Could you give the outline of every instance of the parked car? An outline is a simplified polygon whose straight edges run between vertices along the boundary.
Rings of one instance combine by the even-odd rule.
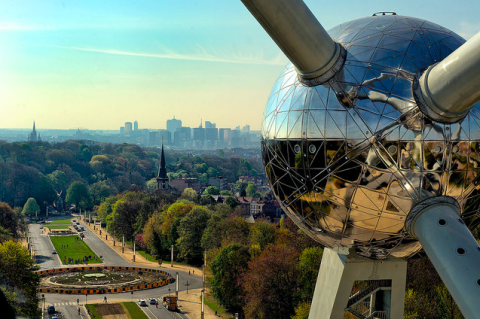
[[[57,254],[57,251],[54,249],[52,252],[52,254]]]
[[[49,305],[47,308],[47,313],[50,314],[54,314],[56,312],[55,309],[54,305]]]
[[[140,299],[139,305],[142,306],[147,306],[147,305],[146,301],[142,299],[141,301]]]

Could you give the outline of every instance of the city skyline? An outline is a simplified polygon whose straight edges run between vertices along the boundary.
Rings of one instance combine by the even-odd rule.
[[[259,130],[263,112],[271,87],[288,60],[239,1],[212,0],[201,2],[186,0],[181,3],[140,1],[133,4],[126,1],[107,1],[100,3],[94,1],[41,3],[34,1],[6,2],[0,13],[0,37],[2,44],[0,55],[0,128],[30,128],[33,120],[50,129],[84,128],[89,129],[117,129],[127,119],[137,120],[145,128],[159,128],[167,118],[182,118],[184,126],[197,127],[201,117],[226,127],[250,124],[253,130]],[[306,3],[326,29],[346,21],[367,16],[381,10],[395,11],[399,14],[422,18],[444,26],[468,39],[480,29],[476,16],[480,6],[477,1],[461,1],[452,6],[445,1],[405,2],[385,5],[384,1],[330,3],[307,0]],[[462,20],[452,20],[450,16],[459,16]]]

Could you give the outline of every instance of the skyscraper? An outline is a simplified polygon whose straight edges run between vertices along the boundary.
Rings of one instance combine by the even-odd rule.
[[[138,123],[135,119],[134,124],[134,131],[138,131]]]
[[[177,119],[176,120],[174,115],[174,118],[166,121],[166,130],[170,132],[173,137],[175,133],[175,132],[182,127],[182,121]]]
[[[124,129],[125,134],[130,134],[132,131],[132,123],[130,122],[125,122],[125,131]]]

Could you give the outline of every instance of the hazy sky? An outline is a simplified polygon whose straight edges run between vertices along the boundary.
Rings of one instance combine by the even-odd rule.
[[[65,128],[118,129],[124,122],[138,120],[140,128],[165,128],[165,120],[174,117],[181,119],[185,126],[198,126],[200,119],[216,122],[218,127],[232,127],[248,124],[254,129],[260,129],[262,113],[271,88],[287,61],[285,57],[254,19],[239,0],[111,0],[47,0],[13,1],[1,0],[0,5],[0,128],[28,128],[35,119],[38,128]],[[367,16],[378,11],[395,11],[399,14],[423,18],[444,26],[468,38],[480,30],[480,0],[436,1],[411,0],[381,1],[341,1],[305,0],[307,4],[326,29],[343,22]]]

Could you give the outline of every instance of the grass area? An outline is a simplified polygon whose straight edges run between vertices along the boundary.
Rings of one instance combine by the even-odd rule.
[[[84,306],[86,306],[90,315],[91,319],[102,319],[103,317],[99,315],[93,304],[88,304]]]
[[[217,312],[217,314],[223,317],[226,316],[226,317],[230,317],[225,308],[224,308],[216,301],[212,295],[208,294],[206,294],[205,299],[205,305],[212,309],[212,310]]]
[[[138,319],[149,319],[145,314],[139,307],[135,302],[123,302],[122,304],[131,318]]]
[[[61,220],[56,220],[51,222],[51,223],[48,224],[50,225],[71,225],[72,223],[70,219],[59,219]]]
[[[50,229],[50,230],[55,229],[68,229],[69,227],[69,225],[46,225],[48,226],[44,226],[46,227]]]
[[[102,263],[99,257],[92,251],[90,247],[83,242],[78,236],[74,235],[75,236],[66,236],[50,237],[51,240],[60,258],[64,264],[68,264],[68,259],[70,258],[74,260],[80,260],[80,263],[83,263],[83,256],[92,256],[92,258],[86,262],[89,263]]]

